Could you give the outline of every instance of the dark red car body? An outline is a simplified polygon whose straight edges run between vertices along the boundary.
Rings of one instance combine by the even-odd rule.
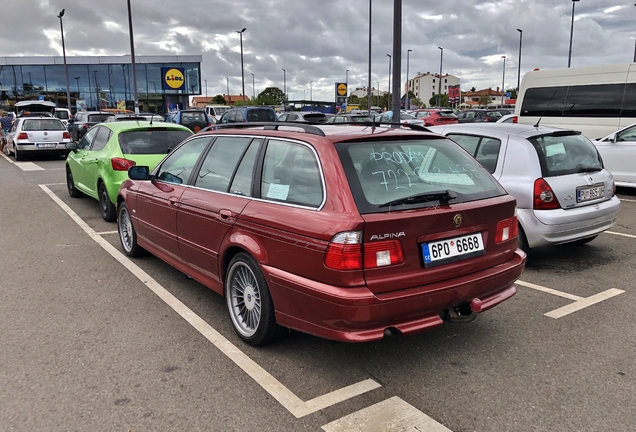
[[[424,139],[434,134],[395,129],[342,126],[320,126],[327,136],[260,128],[226,129],[203,133],[211,137],[241,134],[245,136],[268,139],[294,140],[312,148],[317,156],[323,176],[324,200],[316,210],[287,205],[263,199],[204,190],[188,185],[167,183],[155,178],[150,180],[128,180],[122,185],[118,202],[128,205],[139,245],[186,274],[222,295],[228,264],[237,253],[246,252],[255,259],[269,287],[278,325],[337,341],[360,342],[381,339],[388,333],[409,335],[442,325],[444,311],[471,308],[474,313],[486,310],[513,296],[516,290],[513,284],[523,272],[526,257],[517,247],[516,236],[499,243],[495,241],[499,220],[516,217],[515,200],[507,194],[475,202],[439,206],[423,209],[364,214],[359,212],[337,149],[340,143],[363,139],[367,141],[408,138],[416,135]],[[401,244],[404,256],[401,265],[336,271],[324,263],[332,240],[336,232],[363,231],[362,248],[372,247],[375,241],[393,238]],[[486,249],[484,255],[429,268],[422,265],[421,244],[427,242],[476,232],[482,233]],[[457,215],[463,216],[463,223],[457,228]]]
[[[448,109],[420,109],[422,110],[413,111],[411,114],[415,115],[415,117],[424,121],[424,126],[434,126],[441,125],[456,124],[460,122],[457,117],[452,110]]]

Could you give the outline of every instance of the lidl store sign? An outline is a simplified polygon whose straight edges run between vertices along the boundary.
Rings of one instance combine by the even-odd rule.
[[[164,90],[179,90],[183,88],[185,84],[184,69],[180,68],[175,68],[164,67],[162,70],[163,80],[162,82]]]

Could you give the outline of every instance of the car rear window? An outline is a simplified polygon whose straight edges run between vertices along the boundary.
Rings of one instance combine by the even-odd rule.
[[[193,134],[189,131],[162,129],[149,129],[147,130],[140,130],[125,132],[121,132],[118,137],[119,142],[122,153],[126,155],[139,154],[165,154],[176,147],[181,142]]]
[[[194,122],[199,122],[203,123],[207,126],[207,118],[204,112],[181,112],[181,124],[186,126]]]
[[[264,121],[262,122],[276,121],[275,111],[268,109],[249,109],[247,112],[247,122],[259,122]]]
[[[59,119],[67,120],[69,119],[69,115],[67,111],[55,111],[53,116]]]
[[[89,115],[88,116],[88,122],[91,123],[99,123],[104,122],[107,118],[112,116],[112,114],[91,114]]]
[[[485,114],[489,117],[498,118],[502,117],[502,114],[500,112],[494,111],[489,111]]]
[[[550,177],[577,173],[598,171],[602,169],[602,163],[596,147],[586,138],[579,134],[558,134],[553,134],[534,137],[530,139],[537,151],[541,166],[543,177]]]
[[[384,212],[393,209],[407,209],[429,207],[441,204],[438,199],[416,199],[410,202],[387,206],[389,202],[416,195],[450,191],[458,196],[451,201],[452,204],[477,200],[504,195],[505,191],[480,164],[456,144],[443,138],[377,141],[338,144],[337,148],[347,176],[358,209],[361,214]]]
[[[457,117],[453,111],[438,111],[438,115],[444,117]]]
[[[324,122],[328,119],[327,118],[324,114],[320,113],[317,113],[313,114],[306,114],[304,115],[304,119],[309,121]]]
[[[48,119],[26,119],[22,127],[22,131],[38,131],[43,130],[47,131],[62,130],[66,130],[65,125],[58,119],[50,118]]]

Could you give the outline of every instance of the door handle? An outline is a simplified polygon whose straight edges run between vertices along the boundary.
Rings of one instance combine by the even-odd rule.
[[[169,202],[171,206],[176,206],[178,204],[178,200],[175,198],[171,198],[170,197]]]
[[[231,210],[223,209],[219,211],[220,218],[224,220],[227,220],[233,217],[234,215],[234,214]]]

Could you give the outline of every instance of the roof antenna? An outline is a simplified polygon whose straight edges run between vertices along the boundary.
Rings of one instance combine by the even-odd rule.
[[[150,126],[154,125],[153,124],[154,115],[153,113],[150,117]]]
[[[540,117],[537,122],[534,126],[536,128],[538,128],[543,116],[545,115],[545,113],[549,107],[554,97],[558,91],[559,88],[557,87],[551,97],[548,103],[544,109],[541,116]]]

